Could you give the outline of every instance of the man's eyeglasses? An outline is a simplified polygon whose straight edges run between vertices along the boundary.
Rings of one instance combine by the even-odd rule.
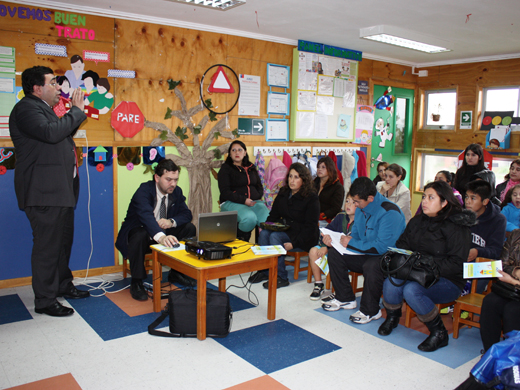
[[[52,82],[48,84],[43,84],[45,85],[49,85],[55,88],[57,88],[55,87],[59,84],[55,81],[53,82]]]

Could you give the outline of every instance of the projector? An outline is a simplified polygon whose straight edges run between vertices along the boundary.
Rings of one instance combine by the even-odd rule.
[[[205,260],[219,260],[227,258],[231,258],[232,252],[232,248],[216,243],[208,241],[187,241],[185,244],[185,248],[187,252],[196,256],[200,259],[202,258]]]

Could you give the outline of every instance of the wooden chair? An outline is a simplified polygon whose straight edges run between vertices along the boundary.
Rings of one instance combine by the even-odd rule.
[[[481,327],[478,321],[474,319],[474,315],[478,315],[480,317],[483,300],[485,296],[491,289],[492,280],[488,283],[486,291],[482,294],[476,293],[478,280],[473,278],[470,293],[464,296],[458,298],[455,302],[453,316],[453,338],[457,340],[460,328],[466,325],[470,328],[473,326],[479,328]],[[467,319],[461,318],[461,311],[468,311],[469,315]],[[480,262],[491,261],[491,259],[483,258],[478,257],[475,262]]]
[[[410,329],[412,319],[417,316],[417,315],[413,309],[405,302],[403,304],[403,310],[404,308],[406,312],[405,315],[405,326]],[[453,301],[448,303],[438,304],[435,305],[439,311],[439,312],[444,308],[448,307],[455,304],[455,301]]]
[[[145,268],[146,272],[153,270],[152,269],[153,258],[151,253],[145,255],[145,261],[144,259]],[[127,258],[123,258],[122,268],[123,274],[123,278],[127,278],[127,274],[130,274],[130,269],[129,262]]]
[[[358,293],[363,291],[363,286],[359,287],[358,282],[359,284],[359,278],[363,274],[350,271],[349,274],[351,278],[351,283],[354,294]],[[325,288],[330,291],[332,287],[332,292],[334,292],[333,285],[331,288],[331,283],[330,272],[326,277]],[[308,270],[307,283],[311,283],[313,275],[312,274],[312,270],[309,262],[308,266]]]
[[[293,261],[289,260],[285,260],[285,265],[289,265],[294,266],[294,279],[297,280],[299,276],[299,272],[303,271],[311,268],[305,267],[300,267],[300,260],[302,256],[308,256],[308,253],[300,249],[296,248],[289,251],[287,251],[287,255],[290,256],[295,257]]]

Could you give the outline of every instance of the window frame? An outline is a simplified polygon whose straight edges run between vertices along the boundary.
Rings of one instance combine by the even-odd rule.
[[[487,91],[492,90],[497,90],[516,89],[518,92],[518,98],[516,112],[514,116],[518,117],[519,115],[520,117],[520,85],[511,85],[509,86],[495,86],[483,87],[482,90],[482,98],[481,111],[482,115],[486,110],[487,96]]]
[[[456,131],[457,123],[457,116],[459,112],[457,103],[458,95],[458,86],[454,88],[427,89],[421,90],[421,125],[420,127],[422,131],[436,130],[436,132],[443,131],[447,131],[451,132]],[[455,92],[455,110],[454,125],[443,125],[439,126],[433,125],[427,125],[428,111],[428,98],[430,94],[439,93],[444,93],[448,92]]]

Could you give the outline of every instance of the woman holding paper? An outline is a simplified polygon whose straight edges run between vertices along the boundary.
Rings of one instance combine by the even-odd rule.
[[[278,231],[263,229],[260,233],[258,242],[260,246],[269,245],[282,245],[286,251],[298,248],[308,252],[318,242],[319,234],[318,226],[319,212],[319,199],[314,189],[311,175],[308,168],[299,163],[293,163],[290,167],[286,179],[287,184],[282,187],[274,202],[266,222],[279,222],[290,227],[285,231]],[[277,288],[289,286],[288,275],[285,266],[285,255],[278,256],[278,271]],[[251,275],[249,283],[258,283],[268,279],[268,273],[264,270]],[[264,288],[269,287],[267,282],[263,284]]]
[[[520,301],[518,301],[501,296],[492,291],[492,292],[486,295],[483,301],[482,309],[480,319],[480,330],[484,351],[486,351],[494,344],[500,341],[501,333],[505,334],[513,330],[520,330]],[[520,293],[520,228],[512,231],[504,246],[501,256],[503,271],[498,271],[502,276],[499,280],[514,286]]]
[[[332,246],[332,240],[330,235],[322,235],[319,244],[311,248],[309,252],[309,261],[314,278],[315,279],[314,288],[310,296],[310,300],[319,300],[324,291],[324,284],[322,281],[322,268],[315,261],[322,258],[324,264],[327,260],[328,247]],[[354,222],[355,212],[357,207],[353,201],[351,195],[347,194],[345,205],[345,211],[338,213],[331,222],[326,227],[326,228],[335,232],[339,232],[345,235],[350,235]]]
[[[262,222],[264,222],[269,214],[269,210],[261,199],[263,195],[263,187],[256,166],[249,160],[245,144],[241,141],[235,140],[230,145],[228,151],[228,156],[221,168],[218,174],[218,184],[220,192],[221,211],[238,211],[238,228],[237,237],[245,241],[249,241],[253,229]]]
[[[456,299],[460,294],[465,284],[463,277],[463,264],[468,257],[471,240],[470,226],[476,223],[476,215],[471,211],[462,209],[450,186],[446,182],[436,181],[426,185],[423,195],[422,204],[423,212],[411,219],[403,233],[396,243],[396,247],[419,252],[423,255],[431,256],[437,265],[440,273],[440,278],[433,286],[426,288],[414,281],[407,281],[400,287],[394,286],[389,279],[385,280],[383,287],[383,303],[387,313],[386,321],[380,326],[378,333],[384,336],[389,335],[399,322],[403,300],[417,313],[417,317],[428,327],[431,335],[417,347],[422,351],[431,352],[448,345],[448,333],[443,323],[436,304],[441,303],[448,303]],[[403,280],[393,279],[396,284],[401,284]]]

